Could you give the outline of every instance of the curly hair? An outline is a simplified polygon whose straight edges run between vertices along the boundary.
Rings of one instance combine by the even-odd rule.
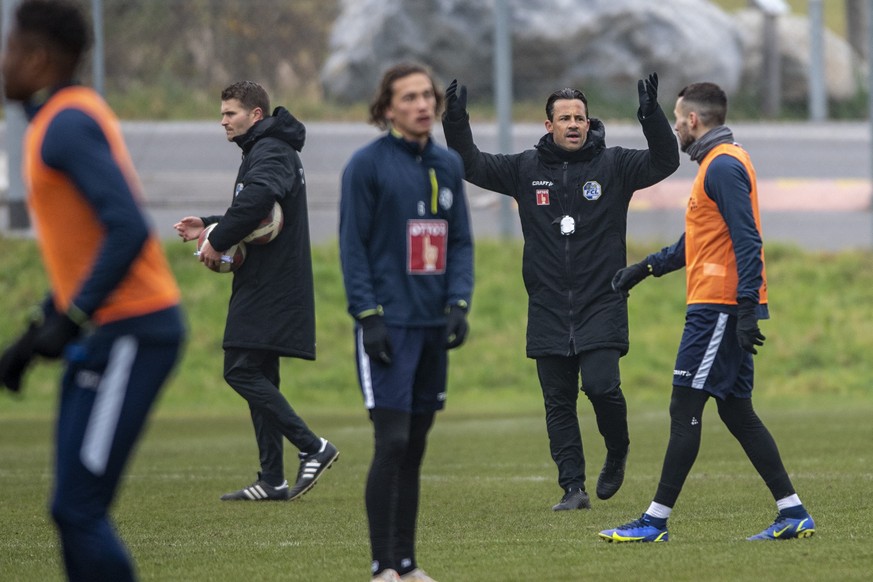
[[[393,82],[413,74],[420,73],[426,75],[431,81],[436,101],[436,113],[440,112],[444,97],[443,93],[438,90],[431,71],[423,65],[412,63],[401,63],[391,67],[384,73],[375,97],[369,107],[369,122],[383,130],[388,128],[388,122],[385,114],[390,106],[393,95]]]

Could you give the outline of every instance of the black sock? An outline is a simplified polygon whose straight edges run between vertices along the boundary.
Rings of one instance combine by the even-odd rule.
[[[808,512],[807,511],[802,504],[784,509],[779,512],[782,516],[792,519],[802,519],[808,516]]]

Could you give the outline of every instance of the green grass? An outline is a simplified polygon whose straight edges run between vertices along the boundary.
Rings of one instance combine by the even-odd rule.
[[[466,412],[452,399],[432,432],[423,472],[418,551],[420,562],[436,579],[446,581],[584,580],[605,579],[723,580],[779,579],[805,580],[865,580],[873,566],[869,421],[873,409],[868,402],[848,399],[813,408],[796,402],[760,409],[776,438],[798,491],[817,522],[817,535],[808,540],[752,544],[743,538],[768,526],[776,512],[768,492],[710,405],[704,417],[704,443],[671,522],[669,544],[618,546],[599,541],[595,532],[635,518],[645,509],[657,484],[668,428],[665,397],[660,406],[642,405],[629,394],[632,449],[625,487],[609,502],[595,501],[591,511],[553,513],[549,507],[560,497],[538,404],[513,413]],[[160,415],[142,443],[114,511],[116,523],[137,562],[142,580],[228,581],[243,580],[364,580],[370,562],[362,490],[371,452],[371,430],[363,413],[306,414],[314,429],[330,437],[342,451],[341,459],[301,501],[285,503],[221,503],[217,496],[254,475],[256,454],[248,420],[240,409],[239,414],[219,417]],[[61,579],[57,541],[44,507],[50,484],[50,425],[46,419],[7,419],[0,423],[0,570],[3,581]],[[580,405],[590,473],[596,475],[604,453],[587,404]]]
[[[761,324],[768,341],[757,358],[757,405],[776,438],[798,490],[817,521],[819,533],[808,541],[748,545],[742,538],[767,526],[775,513],[769,494],[712,409],[706,412],[703,448],[671,522],[671,543],[659,546],[609,546],[593,534],[639,516],[655,491],[668,431],[667,409],[673,360],[683,322],[683,273],[646,281],[630,294],[631,352],[622,362],[623,385],[629,401],[632,450],[626,485],[610,503],[595,502],[594,511],[555,514],[548,509],[560,495],[548,449],[534,363],[524,357],[526,301],[520,275],[521,244],[477,241],[477,279],[468,344],[451,355],[448,410],[436,422],[424,468],[419,548],[420,563],[439,580],[513,581],[533,577],[554,580],[630,578],[733,580],[783,576],[798,580],[863,579],[873,567],[870,489],[873,352],[873,252],[806,253],[792,247],[767,247],[772,320]],[[246,406],[221,379],[221,342],[230,278],[208,272],[192,258],[190,246],[168,241],[168,255],[183,292],[191,333],[184,358],[164,394],[114,510],[118,527],[130,547],[144,580],[365,579],[369,560],[362,490],[373,441],[354,376],[351,336],[335,244],[313,249],[317,299],[318,362],[283,361],[283,391],[316,431],[338,443],[343,457],[311,494],[293,504],[219,504],[218,495],[253,480],[257,457]],[[22,396],[0,395],[0,580],[55,580],[61,578],[57,542],[45,508],[51,481],[51,429],[57,390],[58,365],[42,364],[30,371]],[[46,287],[33,241],[0,239],[5,268],[0,274],[0,291],[6,303],[0,317],[0,344],[9,341],[23,326],[27,312]],[[596,475],[604,453],[586,399],[579,404],[591,477]],[[629,260],[637,260],[656,247],[633,247]]]
[[[832,254],[803,252],[795,248],[774,245],[766,248],[772,319],[760,324],[768,342],[756,359],[758,396],[762,398],[805,395],[828,397],[851,395],[869,397],[873,373],[873,267],[873,253],[860,251]],[[529,405],[529,387],[538,385],[534,368],[524,351],[527,300],[521,280],[521,242],[477,241],[476,286],[470,318],[471,331],[467,345],[451,354],[450,382],[467,405],[513,411],[519,403]],[[214,413],[238,410],[238,397],[226,388],[221,376],[221,342],[231,277],[208,272],[191,255],[191,246],[168,240],[165,246],[182,291],[189,324],[189,337],[183,361],[163,398],[162,409],[167,412],[196,410]],[[318,362],[283,359],[282,369],[285,385],[294,400],[329,410],[356,404],[359,398],[354,369],[351,320],[347,313],[336,244],[316,247],[313,252],[317,315]],[[670,384],[672,367],[684,317],[684,272],[678,272],[659,279],[649,279],[632,291],[630,302],[631,352],[622,362],[623,385],[644,400],[660,401]],[[6,267],[0,274],[0,293],[6,306],[0,317],[0,345],[23,329],[27,313],[47,288],[33,241],[0,238],[0,248]],[[18,401],[0,392],[0,415],[49,415],[54,405],[57,365],[45,364],[33,368],[26,379],[26,395]],[[629,261],[634,261],[659,247],[632,247]]]

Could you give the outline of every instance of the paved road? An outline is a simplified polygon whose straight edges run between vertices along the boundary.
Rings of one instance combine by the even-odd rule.
[[[865,122],[840,123],[733,124],[734,135],[752,154],[758,172],[763,220],[766,239],[793,242],[810,249],[832,250],[856,247],[873,248],[873,218],[871,205],[869,128]],[[122,126],[147,193],[148,209],[162,237],[173,237],[172,223],[184,214],[221,213],[230,201],[231,190],[239,162],[239,148],[225,141],[218,122],[155,123],[130,121]],[[380,135],[376,129],[365,124],[309,123],[307,143],[301,157],[306,168],[313,241],[322,242],[336,238],[339,178],[343,165],[357,148]],[[680,169],[666,181],[636,195],[630,211],[629,239],[653,243],[672,242],[682,230],[682,211],[696,167],[683,153]],[[473,227],[477,237],[498,236],[506,223],[519,235],[518,221],[506,198],[471,186],[468,191],[473,212]],[[607,122],[607,145],[645,147],[639,125]],[[544,131],[542,124],[519,124],[513,127],[514,152],[533,146]],[[476,124],[473,131],[479,146],[486,151],[496,151],[497,131],[495,124]],[[0,144],[5,152],[5,128],[0,127]],[[441,133],[436,138],[444,144]]]

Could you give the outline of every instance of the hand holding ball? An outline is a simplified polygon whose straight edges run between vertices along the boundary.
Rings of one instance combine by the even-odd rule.
[[[222,259],[217,267],[206,266],[212,270],[219,273],[235,272],[241,266],[245,260],[246,254],[246,247],[245,243],[241,242],[233,245],[223,253]],[[197,247],[197,254],[199,255],[200,250],[207,239],[209,235],[218,223],[214,223],[204,228],[198,238]]]
[[[271,211],[250,234],[240,242],[232,246],[223,253],[222,259],[218,266],[212,266],[205,263],[207,267],[216,272],[223,273],[234,272],[242,265],[246,257],[246,243],[256,245],[264,245],[274,240],[282,230],[284,223],[284,218],[281,206],[276,201]],[[213,223],[202,230],[198,238],[196,255],[198,256],[203,245],[212,231],[218,223]]]

